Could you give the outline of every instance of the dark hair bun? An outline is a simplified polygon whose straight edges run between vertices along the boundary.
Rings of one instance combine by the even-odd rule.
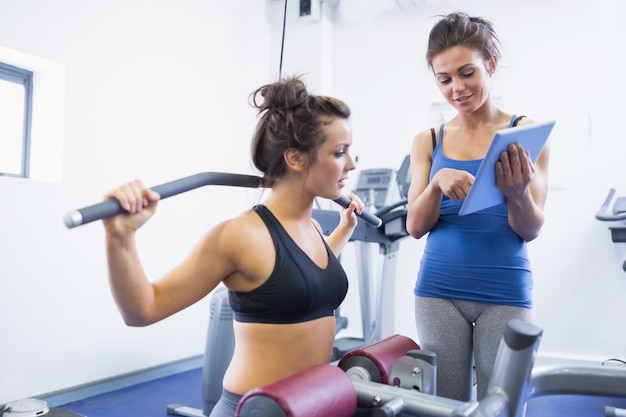
[[[266,85],[258,89],[253,96],[253,105],[262,112],[268,109],[275,110],[291,110],[301,106],[308,100],[309,96],[305,83],[300,78],[292,77],[270,84]],[[263,98],[260,102],[259,96]]]

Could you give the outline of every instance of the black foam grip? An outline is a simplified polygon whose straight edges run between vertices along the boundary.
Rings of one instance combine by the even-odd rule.
[[[366,211],[361,212],[363,213],[357,215],[370,225],[376,228],[380,227],[382,224],[382,220],[378,217]],[[346,209],[352,201],[343,195],[333,201]]]
[[[193,175],[152,187],[151,189],[159,194],[162,199],[204,186],[211,185],[221,185],[254,188],[262,187],[262,178],[257,176],[240,174],[213,172],[206,172]],[[124,213],[125,211],[116,199],[109,199],[96,204],[66,213],[64,219],[65,225],[70,228],[85,224],[93,221],[115,216],[113,215]]]

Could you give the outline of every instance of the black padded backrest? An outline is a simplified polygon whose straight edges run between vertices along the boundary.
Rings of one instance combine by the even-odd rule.
[[[400,167],[397,172],[396,180],[398,185],[401,198],[407,198],[410,184],[411,180],[410,161],[410,155],[406,155]]]

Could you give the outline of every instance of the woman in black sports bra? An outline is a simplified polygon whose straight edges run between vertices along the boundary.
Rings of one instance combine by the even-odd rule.
[[[339,226],[325,239],[318,223],[311,217],[315,197],[335,199],[340,196],[349,172],[356,168],[349,152],[352,143],[352,134],[349,122],[350,110],[344,102],[330,97],[310,95],[300,78],[290,78],[258,88],[251,96],[252,105],[258,109],[260,119],[252,143],[252,162],[263,175],[264,185],[272,190],[261,204],[237,217],[221,222],[208,231],[185,260],[159,280],[153,281],[146,276],[136,250],[135,233],[156,211],[159,195],[143,186],[139,180],[128,183],[108,193],[105,198],[116,198],[128,213],[103,220],[106,232],[106,246],[111,290],[125,322],[131,326],[146,326],[163,319],[191,305],[207,295],[222,281],[229,290],[229,298],[234,312],[235,352],[223,380],[224,392],[210,417],[233,416],[239,399],[251,389],[277,381],[315,365],[328,362],[331,356],[335,332],[334,310],[344,299],[347,289],[347,278],[337,258],[358,223],[355,213],[362,213],[363,203],[353,194],[348,209],[342,211]]]

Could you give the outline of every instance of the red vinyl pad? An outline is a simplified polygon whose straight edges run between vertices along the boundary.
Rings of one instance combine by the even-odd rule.
[[[356,393],[350,378],[342,369],[330,364],[321,364],[272,384],[254,389],[245,394],[239,403],[235,416],[252,417],[352,417],[356,411],[357,403]]]
[[[420,349],[418,344],[408,337],[396,334],[361,348],[356,349],[345,354],[338,363],[338,367],[346,371],[351,367],[356,365],[363,366],[367,368],[373,366],[379,375],[372,375],[372,381],[384,384],[389,384],[389,377],[394,364],[398,358],[405,356],[407,352],[411,350]]]

